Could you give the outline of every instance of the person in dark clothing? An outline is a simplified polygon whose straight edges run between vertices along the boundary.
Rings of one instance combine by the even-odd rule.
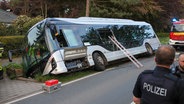
[[[184,79],[184,53],[180,53],[182,54],[179,54],[178,59],[178,66],[175,67],[174,74],[175,75],[180,78]]]
[[[155,66],[154,70],[146,70],[141,73],[138,77],[133,90],[133,100],[135,104],[181,104],[183,103],[179,103],[182,97],[180,92],[182,92],[184,88],[181,88],[181,83],[177,77],[172,74],[171,73],[170,67],[173,62],[174,62],[175,54],[175,50],[172,46],[166,45],[162,45],[164,46],[160,46],[156,52],[155,56],[156,68]]]

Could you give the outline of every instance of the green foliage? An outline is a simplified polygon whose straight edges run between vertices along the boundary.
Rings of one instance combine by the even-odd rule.
[[[31,18],[25,15],[20,15],[20,17],[19,15],[15,21],[14,21],[13,25],[16,29],[16,34],[18,34],[22,35],[26,33],[28,31],[24,29],[24,27],[25,29],[24,24],[28,22]]]
[[[6,24],[0,23],[0,36],[4,36],[13,35],[18,35],[14,33],[17,31],[15,30],[14,26],[10,25],[7,26]],[[1,38],[0,40],[1,42]]]
[[[1,36],[5,35],[6,33],[7,32],[3,30],[6,30],[6,25],[2,23],[0,23],[0,32]]]
[[[24,36],[0,36],[0,40],[4,45],[4,49],[3,58],[7,57],[8,55],[8,51],[11,50],[16,49],[20,49],[22,47],[22,43],[24,38]],[[22,53],[16,53],[18,54],[13,54],[17,56],[21,54]]]
[[[84,16],[85,12],[85,1],[87,0],[11,0],[10,3],[11,8],[12,8],[14,13],[18,15],[22,15],[23,14],[31,17],[35,17],[39,15],[43,16],[44,18],[49,17],[78,17],[82,15]],[[30,4],[32,5],[29,5]]]
[[[6,73],[9,78],[11,79],[15,79],[17,77],[16,73],[17,75],[17,70],[23,70],[23,69],[22,65],[14,63],[11,63],[3,67],[3,69]]]
[[[93,0],[91,1],[90,16],[95,17],[100,17],[117,18],[129,18],[129,19],[145,21],[151,23],[155,30],[157,30],[161,31],[166,30],[168,25],[168,20],[166,24],[165,21],[159,21],[160,17],[160,15],[164,10],[161,5],[159,5],[158,1],[142,0],[105,0]],[[163,25],[159,25],[162,23],[163,23]],[[164,27],[159,27],[162,26]]]
[[[169,37],[169,33],[157,33],[157,35],[159,38],[162,37]]]
[[[42,18],[44,17],[38,16],[34,18],[31,18],[25,15],[20,15],[20,17],[19,15],[15,21],[14,21],[12,25],[7,25],[3,23],[0,23],[0,36],[9,36],[22,35],[26,35],[27,31],[35,24],[40,21],[44,19]],[[1,42],[1,37],[0,40]]]
[[[53,79],[57,79],[62,82],[64,83],[67,82],[77,79],[78,79],[85,76],[95,73],[96,73],[96,71],[88,69],[86,70],[84,70],[76,72],[71,73],[67,73],[56,75],[48,75],[42,76],[40,73],[36,75],[35,80],[39,81],[40,82],[45,82],[47,80]]]
[[[19,15],[15,21],[14,20],[13,26],[15,27],[16,33],[17,34],[21,35],[25,35],[30,28],[35,24],[43,19],[41,16],[38,16],[34,18],[31,18],[25,15],[20,15],[20,17]]]
[[[105,0],[107,1],[101,0],[94,0],[91,2],[90,15],[90,16],[101,17],[111,17],[115,18],[130,17],[132,15],[131,12],[128,12],[127,9],[124,8],[127,8],[127,2],[122,0]]]
[[[93,2],[91,4],[91,11],[90,15],[92,16],[96,16],[97,15],[101,17],[111,17],[122,18],[126,18],[139,19],[140,16],[142,19],[143,15],[145,20],[145,15],[146,17],[148,13],[152,14],[152,16],[156,15],[157,12],[159,12],[163,11],[161,7],[154,1],[146,0],[148,1],[131,0],[105,0],[107,1],[101,0],[93,0]]]
[[[4,32],[6,32],[5,36],[13,36],[18,35],[20,34],[16,34],[16,28],[12,25],[8,25],[10,26],[6,27],[6,31]]]
[[[168,44],[169,40],[169,33],[157,33],[157,35],[162,45],[163,44]]]
[[[182,0],[130,0],[89,0],[90,2],[90,11],[89,15],[93,17],[104,17],[125,18],[129,18],[129,19],[145,21],[151,23],[155,30],[163,31],[168,30],[167,26],[170,25],[170,19],[174,17],[183,18],[184,12],[184,1]],[[31,17],[35,17],[39,15],[40,15],[46,18],[47,17],[78,17],[85,16],[86,2],[88,0],[35,0],[10,0],[10,8],[13,9],[13,12],[18,15],[24,14]],[[17,32],[21,33],[22,29]],[[32,5],[27,5],[30,4]]]
[[[27,32],[33,25],[42,20],[44,19],[40,16],[34,17],[36,18],[31,18],[25,15],[21,15],[19,16],[18,16],[16,20],[13,23],[13,25],[7,26],[1,23],[0,24],[0,42],[1,42],[5,45],[4,50],[3,57],[7,57],[8,56],[7,53],[9,50],[20,49],[22,48],[22,44],[24,39],[24,37],[27,33]],[[13,54],[17,56],[22,53],[16,53],[18,54]]]
[[[26,23],[23,24],[23,30],[28,30],[26,32],[34,25],[38,22],[44,19],[42,18],[44,17],[38,16],[37,17],[29,19]]]
[[[20,64],[15,63],[11,63],[3,67],[6,69],[10,68],[23,69],[22,65]]]

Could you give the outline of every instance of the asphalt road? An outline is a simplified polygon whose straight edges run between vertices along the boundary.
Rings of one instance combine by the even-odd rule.
[[[132,101],[132,90],[135,82],[139,73],[146,69],[152,69],[155,65],[154,61],[154,57],[150,57],[146,57],[137,59],[145,66],[143,67],[138,69],[132,62],[122,62],[119,64],[114,65],[114,67],[108,69],[108,70],[101,72],[97,74],[69,84],[62,85],[61,89],[58,90],[52,93],[48,93],[46,92],[27,98],[14,103],[15,104],[130,104]]]

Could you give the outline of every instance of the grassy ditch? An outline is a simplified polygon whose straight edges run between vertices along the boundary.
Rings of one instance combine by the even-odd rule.
[[[78,79],[83,77],[97,72],[98,71],[95,71],[91,69],[85,69],[87,70],[83,70],[75,72],[69,73],[65,73],[57,75],[48,75],[42,76],[41,74],[37,74],[35,78],[35,80],[39,81],[40,82],[45,82],[47,80],[53,79],[57,79],[63,83],[68,82],[73,80]]]

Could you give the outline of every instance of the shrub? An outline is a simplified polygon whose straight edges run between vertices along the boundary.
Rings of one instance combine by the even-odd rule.
[[[23,46],[22,45],[23,42],[24,36],[0,36],[1,41],[4,45],[4,49],[3,58],[7,57],[8,55],[8,51],[10,50],[19,49]],[[17,52],[17,54],[13,54],[14,56],[18,56],[22,53]]]
[[[31,18],[25,15],[20,15],[20,17],[19,15],[15,21],[14,20],[13,26],[15,27],[16,31],[17,34],[21,35],[25,35],[30,28],[35,24],[44,18],[40,17],[42,16],[38,16],[34,18]]]
[[[13,22],[13,26],[15,27],[16,31],[16,33],[22,35],[26,34],[27,30],[24,29],[24,24],[28,22],[31,18],[25,15],[22,15],[18,16],[16,20]]]
[[[23,76],[23,69],[22,65],[14,63],[12,63],[8,64],[8,65],[3,67],[3,71],[4,69],[7,75],[10,79],[14,79],[18,77]]]

